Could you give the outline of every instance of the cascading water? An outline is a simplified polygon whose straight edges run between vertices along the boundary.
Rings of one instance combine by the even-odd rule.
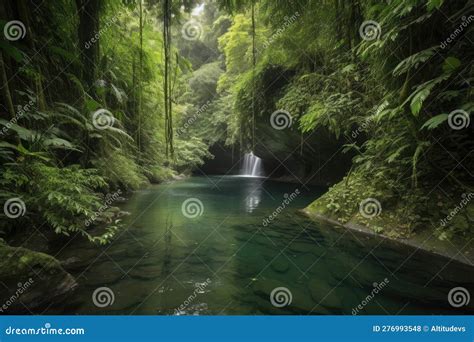
[[[253,152],[249,152],[251,153],[246,153],[244,156],[244,160],[243,167],[241,173],[242,176],[249,176],[256,177],[263,176],[262,159],[254,155]]]

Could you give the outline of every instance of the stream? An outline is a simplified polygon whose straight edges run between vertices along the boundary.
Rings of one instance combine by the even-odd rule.
[[[343,228],[311,221],[297,212],[327,190],[317,187],[302,188],[301,185],[278,182],[256,177],[220,176],[203,176],[159,185],[135,192],[122,209],[131,213],[125,220],[125,228],[111,244],[98,248],[85,241],[76,241],[60,252],[59,259],[80,258],[69,271],[78,279],[79,287],[63,304],[49,308],[46,313],[103,314],[215,315],[294,314],[474,314],[473,304],[455,309],[448,302],[448,291],[457,286],[474,289],[474,281],[471,269],[463,264],[381,239],[349,231]],[[93,299],[96,289],[108,287],[108,303],[98,306]],[[272,305],[271,292],[282,287],[285,295],[275,300],[286,300],[288,305]]]

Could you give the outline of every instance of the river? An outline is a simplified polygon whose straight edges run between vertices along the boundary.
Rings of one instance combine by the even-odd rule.
[[[71,271],[80,283],[79,288],[63,304],[50,307],[46,313],[198,315],[231,314],[449,314],[473,313],[473,307],[453,308],[448,301],[448,291],[457,286],[473,289],[472,270],[462,264],[421,251],[325,224],[311,221],[297,212],[323,193],[327,189],[272,181],[261,178],[248,178],[233,176],[203,176],[154,186],[135,192],[122,209],[132,214],[126,218],[125,228],[111,244],[99,248],[84,241],[76,242],[61,251],[59,259],[80,258]]]

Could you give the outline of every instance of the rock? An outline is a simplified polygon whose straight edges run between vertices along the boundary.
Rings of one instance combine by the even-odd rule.
[[[303,242],[293,242],[289,247],[288,246],[289,250],[295,253],[312,253],[319,256],[321,248],[315,243]]]
[[[279,256],[281,257],[276,258],[270,265],[273,270],[280,273],[285,273],[289,268],[289,263],[286,261],[284,256]]]
[[[52,256],[42,253],[36,252],[20,247],[11,247],[4,244],[0,244],[0,283],[2,284],[0,294],[1,311],[8,314],[21,313],[40,313],[52,304],[60,302],[77,287],[77,283],[75,279],[63,269],[59,261]]]
[[[125,277],[125,271],[120,268],[117,264],[111,261],[106,261],[98,263],[100,262],[94,264],[88,269],[84,275],[84,277],[88,279],[88,283],[93,285],[100,286],[104,286],[113,284],[117,282],[121,279]]]
[[[123,211],[118,207],[111,207],[106,210],[107,211],[100,212],[93,222],[93,225],[95,229],[99,228],[103,228],[104,225],[108,225],[114,222],[114,221],[130,214],[129,212]]]
[[[90,247],[91,248],[83,248],[77,247],[73,250],[64,249],[56,256],[61,262],[62,266],[69,271],[74,270],[74,271],[81,270],[85,270],[93,262],[98,258],[100,254],[100,250],[96,248],[92,248],[92,245],[87,241]]]
[[[341,308],[341,300],[338,289],[332,287],[326,283],[322,280],[310,280],[308,285],[310,290],[311,296],[315,302],[325,307],[337,308]]]
[[[81,263],[81,260],[77,257],[71,257],[67,259],[60,262],[62,267],[63,267],[66,269],[74,269],[78,263]]]
[[[163,267],[161,266],[163,265],[142,265],[144,266],[140,266],[134,267],[127,271],[129,276],[134,279],[145,280],[152,280],[157,278],[161,276]]]

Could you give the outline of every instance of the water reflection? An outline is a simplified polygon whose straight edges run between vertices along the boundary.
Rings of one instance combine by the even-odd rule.
[[[251,213],[257,208],[261,201],[262,193],[262,182],[257,180],[256,180],[252,182],[247,182],[244,190],[245,202],[245,208],[248,213]]]
[[[295,185],[248,177],[196,177],[180,182],[158,186],[136,192],[122,209],[133,213],[127,219],[127,232],[107,246],[106,255],[85,240],[75,240],[70,244],[75,248],[63,248],[58,256],[59,260],[81,257],[69,271],[81,282],[79,288],[63,304],[47,309],[46,314],[158,314],[163,315],[184,314],[188,315],[231,314],[352,314],[352,310],[365,300],[374,288],[374,283],[389,278],[389,283],[358,314],[473,314],[473,304],[454,309],[447,300],[449,291],[455,287],[474,288],[471,268],[419,251],[380,240],[376,237],[351,234],[323,223],[309,221],[294,210],[306,206],[325,190],[314,188],[307,192],[302,191],[269,226],[262,230],[262,219],[269,216],[282,202],[282,198],[295,191]],[[91,300],[92,293],[100,286],[109,287],[115,294],[115,302],[107,308],[97,308]],[[205,206],[204,215],[194,219],[185,217],[180,209],[186,198],[199,198]],[[283,308],[275,308],[269,299],[272,292],[276,287],[287,287],[293,294],[292,304]]]

